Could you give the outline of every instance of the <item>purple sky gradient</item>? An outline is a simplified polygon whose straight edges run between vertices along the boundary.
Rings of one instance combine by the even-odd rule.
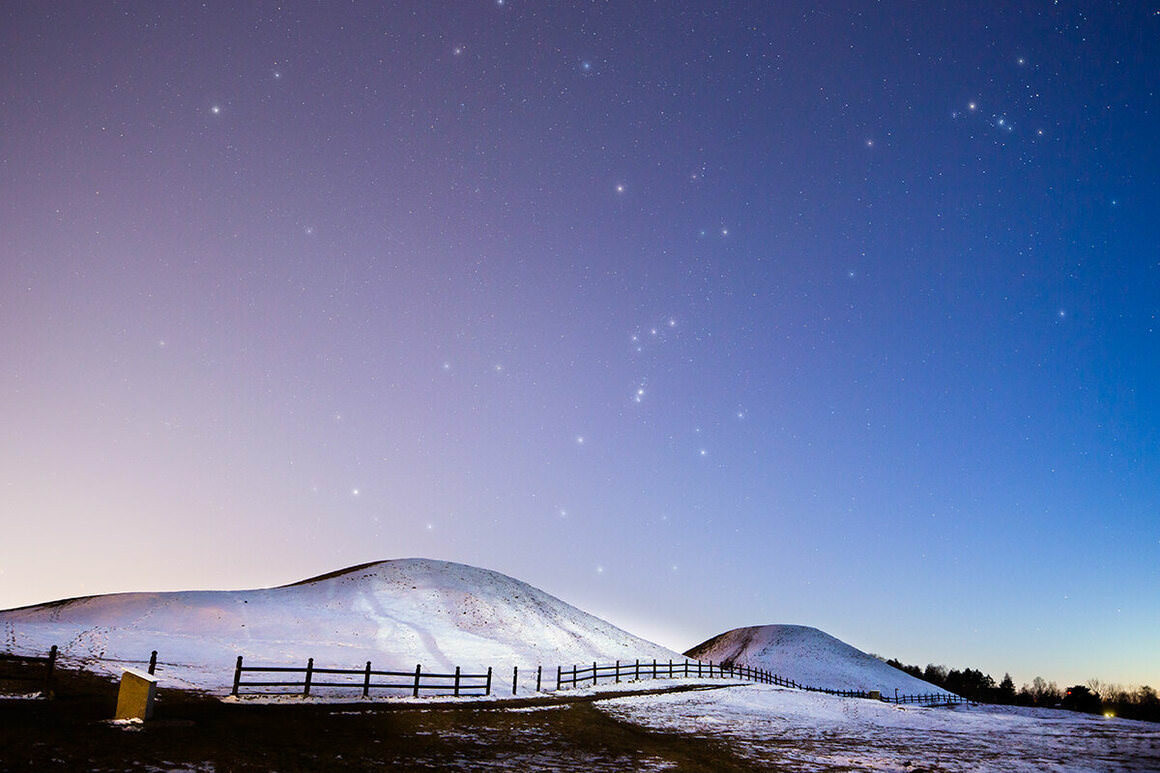
[[[419,555],[499,569],[670,647],[683,649],[734,626],[807,623],[881,655],[1033,678],[1160,684],[1160,247],[1157,130],[1160,14],[1147,4],[557,3],[450,3],[51,3],[4,3],[0,23],[0,608],[112,591],[251,587],[278,584],[365,561]]]

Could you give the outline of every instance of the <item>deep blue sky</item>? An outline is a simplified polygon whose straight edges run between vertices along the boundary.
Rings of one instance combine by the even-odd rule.
[[[0,11],[0,457],[0,607],[119,590],[249,587],[287,582],[363,561],[410,556],[445,558],[501,570],[680,650],[731,627],[776,622],[811,624],[883,656],[1053,679],[1160,683],[1160,198],[1157,141],[1160,8],[1141,3],[480,3],[425,3],[6,3]]]

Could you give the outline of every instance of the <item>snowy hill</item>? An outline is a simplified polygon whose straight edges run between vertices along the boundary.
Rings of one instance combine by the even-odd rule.
[[[300,665],[312,656],[318,666],[360,667],[369,659],[380,669],[409,669],[419,662],[427,669],[550,666],[637,658],[680,659],[678,654],[626,632],[529,585],[496,572],[460,564],[424,559],[403,559],[366,564],[281,587],[258,590],[112,594],[71,599],[0,612],[0,634],[3,650],[38,654],[57,644],[64,664],[83,664],[90,669],[115,673],[130,662],[147,660],[152,649],[159,651],[159,675],[169,683],[219,691],[230,686],[237,654],[256,665]]]
[[[905,673],[815,628],[795,625],[766,625],[735,629],[719,635],[689,650],[685,656],[695,659],[761,668],[798,683],[814,687],[847,690],[878,690],[884,695],[908,695],[946,692],[936,686]]]

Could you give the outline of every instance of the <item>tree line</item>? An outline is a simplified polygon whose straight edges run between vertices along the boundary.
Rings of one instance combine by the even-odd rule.
[[[904,672],[973,701],[996,704],[1060,708],[1089,713],[1110,715],[1156,722],[1160,722],[1160,700],[1155,689],[1147,685],[1135,688],[1127,688],[1093,679],[1082,685],[1077,685],[1061,690],[1055,682],[1049,682],[1038,676],[1029,684],[1025,684],[1017,690],[1009,673],[997,684],[991,676],[976,669],[948,669],[944,666],[929,664],[924,668],[912,665],[906,665],[895,659],[887,659],[886,663]]]

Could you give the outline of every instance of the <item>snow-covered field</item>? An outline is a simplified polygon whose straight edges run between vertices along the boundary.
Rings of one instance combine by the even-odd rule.
[[[61,664],[119,675],[124,666],[148,660],[151,650],[158,650],[160,685],[224,692],[231,688],[236,657],[242,655],[248,665],[303,665],[312,656],[317,667],[360,668],[370,659],[376,669],[409,670],[421,663],[426,671],[494,668],[498,674],[547,666],[648,658],[683,660],[681,655],[633,635],[529,585],[496,572],[460,564],[423,559],[406,559],[373,563],[286,586],[260,590],[114,594],[73,599],[0,612],[0,647],[21,654],[44,654],[53,644],[59,647]]]
[[[897,706],[869,700],[837,697],[761,685],[745,685],[710,691],[610,699],[596,705],[613,717],[650,729],[678,732],[721,741],[757,769],[765,767],[809,771],[841,769],[902,771],[921,770],[960,771],[994,770],[1015,771],[1160,771],[1160,725],[1057,710],[991,706],[960,707],[953,709]]]

